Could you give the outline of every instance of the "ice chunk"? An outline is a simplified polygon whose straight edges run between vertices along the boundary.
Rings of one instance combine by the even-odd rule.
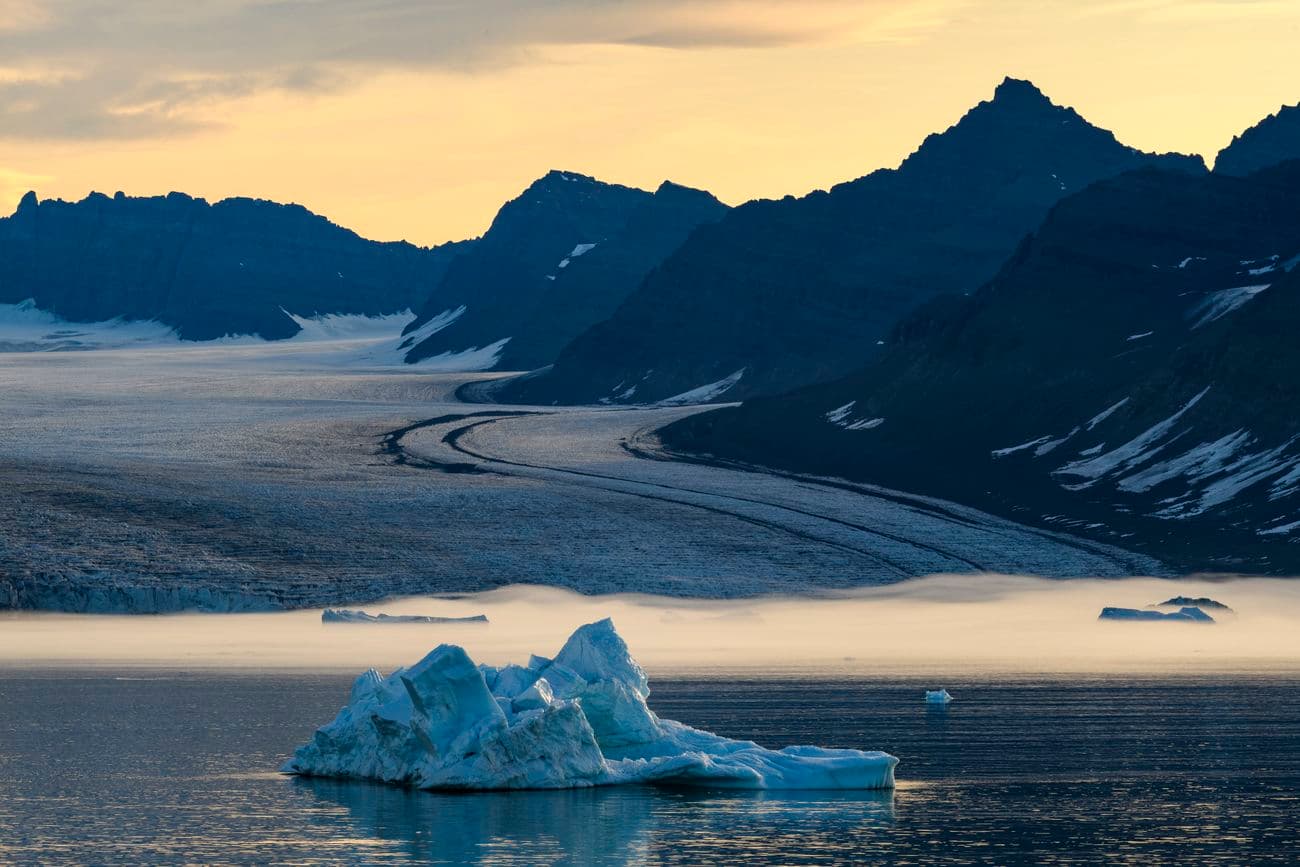
[[[1155,607],[1175,607],[1179,608],[1194,607],[1201,609],[1214,609],[1233,614],[1233,609],[1223,603],[1208,597],[1197,597],[1177,596],[1159,603]]]
[[[735,741],[659,717],[647,707],[649,681],[608,619],[579,628],[553,660],[534,656],[527,667],[509,666],[500,670],[476,666],[461,647],[441,645],[416,665],[385,678],[370,670],[354,683],[348,704],[282,767],[285,773],[373,780],[430,789],[476,789],[563,788],[634,783],[757,789],[864,789],[893,787],[896,759],[886,753],[798,746],[773,751],[748,741]]]
[[[483,615],[463,617],[443,617],[416,615],[390,615],[382,613],[375,615],[359,610],[335,609],[324,609],[321,618],[323,623],[360,623],[405,624],[415,623],[424,624],[487,623],[487,617]]]
[[[528,689],[539,679],[540,675],[538,671],[512,664],[499,669],[494,684],[491,688],[491,692],[495,695],[510,698],[520,694]]]
[[[1180,608],[1177,612],[1163,612],[1154,610],[1111,607],[1104,608],[1099,616],[1099,620],[1144,621],[1198,623],[1213,624],[1215,619],[1197,607],[1188,606]]]
[[[927,703],[934,704],[947,704],[954,699],[946,689],[938,690],[927,690],[925,694],[925,699]]]
[[[554,696],[548,682],[545,678],[541,678],[526,690],[512,699],[512,709],[514,713],[521,713],[531,710],[538,710],[551,705],[554,701]]]

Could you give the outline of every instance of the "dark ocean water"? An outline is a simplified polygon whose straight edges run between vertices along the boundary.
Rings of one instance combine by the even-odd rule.
[[[965,678],[936,683],[904,677],[870,681],[815,679],[653,679],[652,705],[662,715],[773,747],[793,743],[885,749],[900,757],[899,788],[893,793],[802,793],[776,795],[625,789],[451,796],[278,776],[274,769],[343,703],[350,677],[330,674],[45,671],[0,671],[0,863],[494,864],[1115,863],[1295,864],[1300,856],[1300,679],[1293,676]],[[958,698],[947,710],[926,707],[921,690],[941,684]]]

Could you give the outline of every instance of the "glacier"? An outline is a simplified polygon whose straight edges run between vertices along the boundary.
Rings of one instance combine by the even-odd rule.
[[[553,789],[632,784],[763,790],[767,789],[892,789],[897,758],[883,752],[796,746],[773,751],[748,741],[733,740],[657,716],[648,706],[649,681],[608,618],[577,629],[554,658],[532,656],[527,665],[477,666],[461,646],[441,644],[419,662],[384,677],[372,669],[355,680],[347,705],[280,769],[286,774],[368,780],[423,789],[454,790]]]

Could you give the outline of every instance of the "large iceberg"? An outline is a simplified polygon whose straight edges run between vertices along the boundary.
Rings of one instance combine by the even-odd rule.
[[[642,784],[758,789],[876,789],[893,787],[896,758],[885,753],[797,746],[774,751],[748,741],[735,741],[658,716],[648,708],[649,682],[609,619],[579,627],[553,660],[533,655],[527,666],[476,666],[462,647],[443,643],[412,667],[399,669],[386,678],[371,669],[353,684],[348,704],[281,768],[289,774],[371,780],[426,789],[488,790]]]

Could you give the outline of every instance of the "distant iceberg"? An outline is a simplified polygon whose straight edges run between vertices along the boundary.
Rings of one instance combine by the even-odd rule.
[[[324,609],[321,616],[322,623],[336,623],[429,624],[488,623],[486,615],[479,615],[464,617],[443,617],[416,615],[390,615],[382,613],[375,616],[359,610],[335,609]]]
[[[1171,607],[1194,607],[1202,609],[1209,609],[1232,613],[1233,609],[1223,603],[1208,597],[1197,597],[1177,596],[1156,604],[1154,607],[1160,608]]]
[[[896,758],[885,753],[797,746],[772,751],[749,741],[735,741],[659,717],[647,707],[648,681],[609,619],[578,628],[553,660],[534,655],[526,666],[476,666],[462,647],[442,644],[416,664],[383,677],[373,669],[357,678],[347,705],[281,768],[288,774],[371,780],[426,789],[492,790],[638,784],[747,789],[881,789],[893,787]]]
[[[1175,612],[1164,612],[1147,609],[1136,609],[1109,607],[1104,608],[1099,616],[1099,620],[1140,621],[1184,622],[1211,624],[1215,623],[1214,618],[1197,607],[1188,606],[1182,608]]]
[[[947,704],[953,700],[953,696],[944,688],[939,690],[927,690],[925,694],[925,699],[927,703],[934,704]]]

